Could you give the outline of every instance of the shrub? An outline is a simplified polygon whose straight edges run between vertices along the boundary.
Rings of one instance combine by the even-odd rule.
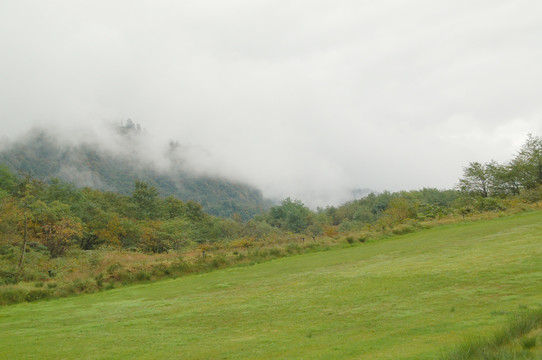
[[[18,282],[17,277],[17,275],[15,271],[0,270],[0,285],[4,285],[15,284]]]
[[[180,273],[184,273],[184,274],[193,272],[193,265],[186,262],[182,259],[180,259],[171,267],[174,269],[180,272]]]
[[[114,282],[110,282],[106,285],[105,289],[108,290],[110,290],[115,288],[115,286]]]
[[[280,257],[282,254],[280,249],[276,248],[272,248],[270,249],[269,250],[269,254],[272,256],[276,257]]]
[[[0,305],[8,305],[12,304],[19,303],[26,301],[26,296],[27,292],[23,289],[16,288],[12,287],[8,287],[0,289]]]
[[[99,273],[99,274],[95,276],[95,279],[97,287],[100,289],[103,287],[103,283],[104,277],[103,273]]]
[[[125,271],[121,271],[116,274],[116,279],[121,282],[121,283],[126,284],[133,282],[133,274],[130,272],[126,270]]]
[[[354,242],[354,238],[350,236],[349,236],[345,238],[346,242],[349,244],[353,244]]]
[[[47,290],[43,289],[34,289],[29,291],[28,292],[25,296],[25,300],[29,302],[35,301],[38,300],[49,297],[51,293]]]
[[[298,244],[292,243],[291,243],[287,245],[286,250],[289,254],[292,254],[301,252],[302,249],[301,248]]]
[[[71,283],[58,290],[61,295],[59,296],[67,296],[72,294],[83,293],[91,293],[96,291],[97,287],[95,283],[90,279],[80,280],[82,279],[76,279]]]
[[[141,270],[134,274],[136,275],[134,276],[137,281],[141,281],[150,280],[151,278],[151,274],[150,274],[146,271],[145,270]]]
[[[88,259],[89,259],[89,263],[92,268],[96,268],[100,265],[102,258],[101,254],[93,250]]]
[[[0,244],[0,255],[10,257],[15,254],[14,247],[8,244]]]
[[[401,235],[410,233],[415,231],[415,227],[413,225],[407,224],[401,224],[394,226],[391,230],[393,234],[397,235]]]
[[[161,263],[153,266],[152,273],[153,276],[160,277],[167,276],[171,274],[171,269],[165,264]]]
[[[228,263],[225,257],[221,255],[218,255],[212,259],[211,263],[210,263],[213,268],[221,268],[227,265]]]
[[[122,265],[118,263],[115,263],[111,265],[106,270],[108,274],[112,274],[116,272],[118,270],[122,269]]]

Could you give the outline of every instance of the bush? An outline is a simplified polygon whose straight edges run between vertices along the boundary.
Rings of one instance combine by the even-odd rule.
[[[303,250],[301,248],[298,244],[292,243],[291,243],[287,245],[286,250],[289,254],[299,253]]]
[[[397,235],[401,235],[410,233],[415,231],[416,229],[413,225],[407,224],[401,224],[394,226],[391,230],[393,234]]]
[[[108,290],[110,290],[115,288],[115,286],[114,282],[110,282],[106,285],[105,289]]]
[[[23,289],[16,288],[12,287],[9,287],[0,289],[0,305],[7,305],[19,303],[26,301],[26,296],[27,292]]]
[[[214,257],[210,263],[213,268],[221,268],[227,265],[228,264],[227,260],[224,256],[220,255]]]
[[[501,211],[507,209],[503,200],[496,198],[490,198],[492,197],[483,198],[481,197],[476,199],[475,206],[476,210],[481,211],[479,212],[492,211]]]
[[[143,281],[150,280],[151,278],[151,274],[144,270],[140,270],[142,271],[138,271],[134,276],[137,281]]]
[[[100,265],[102,258],[102,254],[99,253],[95,251],[92,251],[88,259],[89,261],[89,263],[92,268],[96,268]]]
[[[25,296],[25,300],[29,302],[30,302],[46,298],[50,296],[51,295],[49,291],[44,289],[33,289],[28,292]]]
[[[170,275],[171,273],[171,269],[165,264],[161,263],[153,266],[152,271],[152,275],[155,276],[159,278]]]
[[[132,283],[134,277],[132,273],[126,270],[125,271],[121,271],[115,274],[116,275],[115,278],[119,281],[124,284]]]
[[[103,273],[99,273],[99,274],[95,276],[95,279],[97,287],[100,289],[103,287],[103,283],[104,277]]]
[[[122,265],[118,263],[117,263],[110,265],[106,270],[108,274],[113,274],[117,271],[121,269],[122,269]]]
[[[77,279],[73,281],[72,286],[76,293],[77,292],[82,292],[80,293],[87,292],[92,292],[93,289],[91,288],[93,287],[89,280],[81,280]]]
[[[269,250],[269,254],[272,256],[276,257],[280,257],[282,254],[280,249],[276,248],[272,248],[270,249]]]
[[[179,259],[172,267],[172,269],[179,271],[178,272],[186,274],[189,273],[193,272],[193,265],[186,262],[182,259]]]
[[[0,270],[0,285],[6,285],[15,284],[18,282],[17,277],[16,271]]]
[[[349,244],[353,244],[354,242],[354,238],[350,236],[349,236],[345,238],[346,242]]]
[[[0,255],[8,257],[12,257],[15,253],[14,247],[8,244],[0,244]]]

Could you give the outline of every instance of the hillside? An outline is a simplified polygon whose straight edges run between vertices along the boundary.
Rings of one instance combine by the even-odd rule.
[[[91,295],[0,308],[0,352],[7,358],[29,358],[38,355],[40,359],[99,358],[273,359],[277,358],[344,359],[435,359],[441,350],[469,337],[492,331],[506,320],[506,314],[525,308],[538,307],[542,300],[539,283],[542,279],[541,247],[539,241],[542,228],[542,212],[537,211],[485,221],[455,224],[340,249],[281,259],[253,266],[234,268],[150,284],[127,287]]]
[[[142,180],[157,188],[162,196],[172,195],[182,200],[192,200],[202,204],[206,212],[212,215],[227,217],[237,213],[245,220],[263,212],[272,205],[271,201],[264,198],[259,190],[245,184],[234,182],[218,177],[197,175],[183,168],[180,159],[166,170],[160,169],[147,159],[138,156],[137,145],[129,141],[134,134],[126,133],[125,127],[121,127],[122,145],[128,148],[121,152],[115,152],[94,142],[75,144],[62,143],[52,134],[44,130],[35,130],[0,150],[0,163],[6,164],[13,171],[21,173],[31,173],[35,178],[45,181],[54,178],[73,183],[80,187],[86,186],[97,189],[116,192],[129,195],[133,190],[135,180]]]

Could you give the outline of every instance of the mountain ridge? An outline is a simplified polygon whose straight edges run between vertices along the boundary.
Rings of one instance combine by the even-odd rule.
[[[191,200],[201,203],[206,212],[214,216],[230,217],[236,214],[247,220],[269,209],[274,204],[271,200],[264,198],[260,190],[247,184],[230,180],[219,176],[197,174],[183,167],[183,153],[179,154],[178,143],[170,143],[168,159],[160,159],[168,162],[168,166],[160,167],[141,156],[142,151],[137,140],[144,136],[139,127],[129,122],[129,126],[123,125],[119,126],[117,136],[122,140],[123,152],[115,151],[97,142],[62,143],[51,132],[43,129],[34,129],[24,136],[4,145],[0,151],[0,162],[6,165],[13,171],[24,173],[30,172],[34,178],[44,181],[57,178],[62,181],[72,183],[79,187],[87,187],[129,195],[132,191],[136,180],[144,181],[157,188],[161,196],[174,196],[184,201]]]

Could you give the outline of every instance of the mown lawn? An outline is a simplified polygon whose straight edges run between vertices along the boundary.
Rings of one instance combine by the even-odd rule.
[[[129,359],[435,359],[442,350],[469,336],[491,332],[506,320],[507,314],[522,308],[538,308],[542,303],[542,212],[531,212],[489,221],[451,225],[347,248],[281,259],[254,266],[229,269],[150,284],[134,286],[90,295],[9,306],[0,308],[0,359],[92,359],[96,358]]]

